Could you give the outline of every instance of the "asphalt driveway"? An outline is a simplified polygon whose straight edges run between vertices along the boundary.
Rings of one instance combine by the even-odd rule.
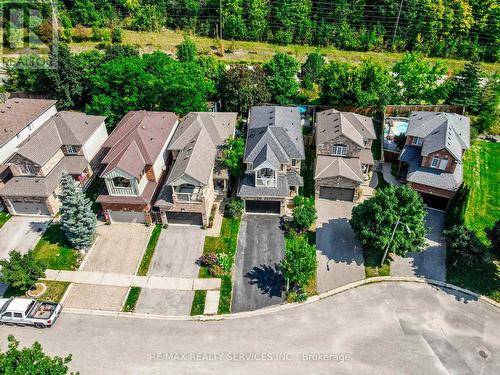
[[[354,203],[350,202],[319,199],[316,202],[317,216],[318,214],[316,237],[318,253],[317,254],[318,265],[317,274],[317,291],[321,293],[365,278],[364,260],[361,246],[356,239],[353,231],[348,222],[351,217],[352,208],[354,207]]]
[[[202,254],[206,231],[197,227],[189,226],[171,226],[167,229],[162,230],[157,245],[147,276],[179,277],[194,278],[198,277],[199,267],[196,262]],[[143,289],[138,300],[135,311],[139,313],[155,314],[177,316],[181,315],[185,316],[190,314],[194,293],[193,291],[162,290],[152,289]]]
[[[275,216],[255,215],[244,215],[240,227],[236,260],[235,278],[233,288],[232,311],[237,312],[254,310],[283,302],[284,295],[282,295],[283,279],[277,272],[276,268],[284,255],[284,235],[279,226],[279,217]]]
[[[8,254],[11,250],[18,250],[23,253],[34,248],[50,223],[51,219],[46,217],[37,217],[13,216],[8,220],[0,230],[0,259],[7,258]]]
[[[426,224],[428,232],[427,237],[427,246],[423,252],[411,252],[407,253],[406,257],[394,256],[394,260],[391,265],[391,276],[413,276],[426,278],[441,281],[446,281],[446,250],[445,241],[442,236],[442,232],[444,227],[445,216],[444,212],[432,209],[427,209]]]

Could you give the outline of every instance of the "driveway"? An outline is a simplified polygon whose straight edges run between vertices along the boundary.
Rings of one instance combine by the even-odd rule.
[[[367,285],[309,304],[282,311],[252,317],[214,321],[180,321],[72,314],[64,311],[52,329],[40,330],[23,327],[0,326],[0,346],[4,351],[7,346],[6,336],[13,334],[23,347],[39,341],[46,353],[64,357],[71,352],[70,370],[88,374],[261,374],[265,373],[290,374],[498,374],[500,367],[500,313],[498,308],[458,293],[424,284],[391,282]]]
[[[318,199],[316,202],[317,216],[318,214],[316,237],[318,253],[317,254],[318,265],[317,274],[317,291],[321,293],[365,278],[364,260],[361,246],[356,239],[353,231],[348,222],[351,217],[351,213],[354,206],[352,202]]]
[[[427,209],[426,224],[428,232],[427,237],[427,246],[423,252],[411,252],[407,253],[406,257],[394,256],[394,260],[391,265],[391,276],[416,276],[441,281],[446,281],[446,250],[445,241],[442,236],[442,232],[444,227],[445,213],[441,211],[433,209]]]
[[[162,230],[149,270],[148,276],[182,277],[189,278],[194,278],[198,277],[199,267],[196,262],[202,254],[206,231],[197,227],[189,226],[176,226],[172,225],[167,229]],[[169,315],[190,315],[191,308],[194,295],[194,291],[159,290],[155,289],[143,289],[138,300],[135,311],[141,313]]]
[[[8,258],[8,253],[12,250],[18,250],[23,253],[35,247],[51,220],[51,218],[43,217],[36,217],[14,216],[8,220],[0,230],[0,259]]]
[[[241,221],[236,258],[235,277],[233,288],[232,312],[249,311],[258,309],[282,302],[284,295],[282,295],[283,279],[277,272],[277,266],[284,256],[284,233],[279,227],[279,217],[275,216],[255,215],[245,215]]]

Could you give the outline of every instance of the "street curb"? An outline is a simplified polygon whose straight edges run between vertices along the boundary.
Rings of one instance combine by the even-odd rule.
[[[469,290],[454,285],[439,281],[413,277],[394,277],[386,276],[384,277],[375,277],[354,282],[338,288],[308,298],[305,302],[299,303],[285,303],[253,311],[211,316],[205,316],[201,315],[195,316],[173,316],[149,314],[144,314],[113,311],[94,310],[90,310],[66,308],[62,311],[69,313],[86,315],[107,316],[124,317],[142,319],[180,321],[215,321],[255,317],[277,312],[284,311],[320,301],[321,300],[361,286],[382,282],[410,282],[428,284],[453,290],[469,295],[481,301],[500,309],[500,304],[487,297],[482,296]]]

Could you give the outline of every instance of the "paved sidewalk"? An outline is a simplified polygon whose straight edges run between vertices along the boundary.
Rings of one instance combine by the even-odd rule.
[[[400,186],[402,184],[392,175],[391,170],[391,163],[389,162],[384,162],[383,165],[383,170],[382,168],[384,180],[389,183],[396,186]]]
[[[83,271],[62,271],[49,269],[45,271],[47,280],[61,281],[95,285],[125,287],[140,287],[146,289],[177,290],[193,291],[194,290],[216,290],[220,289],[221,283],[221,279],[215,278],[199,279],[201,278],[183,278],[152,276],[140,276],[121,274]]]

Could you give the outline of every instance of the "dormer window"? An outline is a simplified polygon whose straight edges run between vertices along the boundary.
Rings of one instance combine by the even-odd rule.
[[[19,172],[23,175],[36,175],[34,167],[30,165],[18,165]]]
[[[66,148],[67,154],[72,155],[74,155],[78,153],[78,147],[73,145],[67,145]]]
[[[417,137],[413,137],[412,141],[412,145],[421,146],[422,146],[423,142],[423,138]]]
[[[345,145],[341,145],[337,144],[332,146],[332,155],[337,156],[346,156],[347,152],[347,146]]]
[[[129,179],[122,177],[117,177],[113,178],[113,185],[116,187],[125,187],[127,188],[131,186],[131,183]]]

